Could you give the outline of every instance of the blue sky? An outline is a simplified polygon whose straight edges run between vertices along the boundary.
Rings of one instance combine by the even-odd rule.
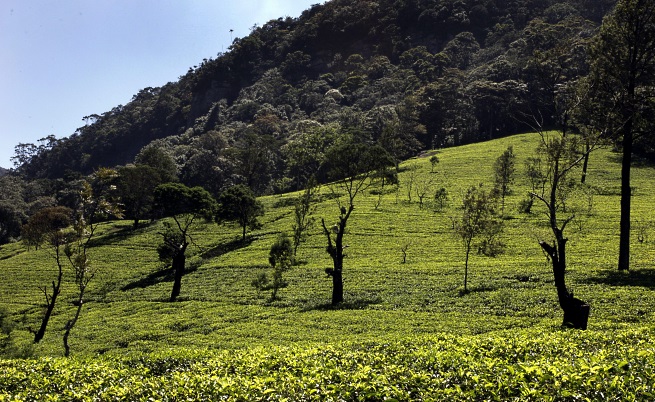
[[[254,24],[260,25],[272,19],[285,16],[298,17],[302,11],[322,0],[40,0],[2,0],[0,7],[0,167],[12,167],[10,160],[18,143],[38,143],[39,139],[52,134],[58,138],[67,137],[84,124],[81,117],[105,112],[120,104],[125,104],[142,88],[160,86],[185,74],[189,67],[199,64],[203,58],[215,57],[231,45],[231,37],[246,37]]]

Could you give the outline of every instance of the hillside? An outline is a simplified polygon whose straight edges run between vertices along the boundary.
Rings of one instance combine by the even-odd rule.
[[[349,253],[345,261],[345,302],[336,308],[330,306],[330,283],[323,271],[331,263],[325,251],[325,237],[317,225],[299,251],[300,263],[284,274],[289,286],[280,290],[276,301],[269,302],[269,291],[258,292],[251,284],[260,272],[269,272],[268,251],[278,233],[291,228],[294,194],[262,197],[266,210],[262,227],[242,246],[239,227],[200,224],[194,229],[194,246],[178,303],[166,302],[172,284],[169,272],[156,259],[161,221],[134,231],[130,222],[115,221],[102,225],[102,234],[90,253],[97,275],[90,284],[89,295],[80,320],[71,337],[73,360],[0,361],[8,376],[0,382],[0,394],[57,395],[67,383],[70,391],[100,395],[216,397],[229,395],[263,399],[285,396],[310,400],[359,395],[363,401],[386,397],[432,400],[473,400],[492,397],[542,400],[558,395],[595,397],[612,393],[615,400],[645,399],[653,390],[636,378],[652,378],[655,353],[650,342],[653,325],[653,222],[650,211],[655,199],[650,183],[655,167],[645,164],[634,167],[634,217],[636,225],[631,273],[616,273],[614,263],[617,252],[620,166],[616,155],[606,148],[592,154],[585,197],[570,200],[570,209],[579,203],[587,211],[569,227],[569,285],[592,309],[588,332],[563,330],[551,268],[536,240],[550,238],[541,206],[535,206],[532,214],[518,213],[517,208],[529,188],[523,165],[534,153],[540,136],[525,134],[442,150],[434,174],[428,157],[411,159],[401,164],[400,187],[382,192],[376,187],[359,198],[346,235]],[[44,297],[39,288],[53,279],[55,264],[46,250],[27,250],[21,242],[0,247],[0,266],[7,279],[0,284],[0,309],[5,311],[5,323],[16,322],[4,353],[60,357],[62,328],[73,312],[73,285],[67,272],[63,293],[45,339],[35,347],[26,329],[37,325]],[[505,252],[495,257],[471,256],[469,294],[462,294],[464,250],[452,230],[452,217],[457,217],[466,187],[491,182],[493,161],[511,144],[517,157],[518,176],[508,199],[503,240]],[[410,203],[406,188],[411,176],[416,185],[432,180],[431,189],[447,188],[448,202],[442,210],[429,200],[421,209],[415,195]],[[336,201],[327,197],[317,205],[315,216],[330,222],[339,215]],[[52,374],[45,383],[38,374],[45,370]],[[409,245],[403,264],[402,246]]]
[[[143,88],[129,103],[98,114],[84,117],[85,124],[65,139],[46,138],[43,143],[18,149],[19,172],[29,177],[55,179],[90,173],[95,169],[132,163],[143,148],[149,145],[163,149],[175,157],[180,179],[187,185],[201,185],[215,193],[235,182],[245,182],[260,194],[293,190],[303,187],[293,177],[294,160],[287,148],[309,127],[338,123],[342,127],[355,125],[365,128],[374,141],[384,142],[382,126],[401,125],[404,145],[395,149],[401,159],[415,155],[419,150],[469,143],[525,131],[527,127],[515,119],[523,110],[541,110],[548,123],[553,121],[539,92],[550,84],[547,72],[534,65],[537,55],[571,41],[586,42],[616,1],[569,0],[565,1],[436,0],[432,1],[359,1],[333,0],[313,7],[296,18],[280,18],[253,29],[249,36],[235,39],[228,52],[200,62],[176,80],[158,88]],[[263,171],[251,172],[246,150],[263,146],[267,152],[257,160]],[[586,68],[583,54],[572,54],[566,67],[581,75]],[[211,166],[210,172],[200,171],[200,166]],[[580,47],[572,47],[571,52],[580,52]]]
[[[300,264],[284,275],[290,285],[280,291],[280,300],[268,304],[268,292],[258,292],[250,285],[260,272],[268,271],[268,250],[278,233],[291,230],[293,208],[288,201],[294,194],[263,197],[267,213],[262,219],[263,226],[245,246],[238,243],[239,228],[202,223],[195,229],[190,272],[184,277],[180,303],[166,303],[171,285],[169,273],[158,263],[156,248],[160,238],[161,221],[133,231],[130,222],[111,222],[102,227],[104,234],[92,250],[92,259],[99,272],[91,284],[88,306],[75,333],[74,348],[77,354],[129,350],[157,350],[163,347],[241,347],[258,344],[404,338],[407,334],[455,333],[472,334],[514,328],[539,328],[551,332],[561,320],[550,268],[536,241],[551,238],[540,208],[528,215],[517,212],[517,206],[526,195],[528,183],[521,173],[507,202],[506,228],[501,236],[506,252],[495,257],[472,255],[470,265],[470,294],[462,296],[464,250],[453,233],[451,217],[458,216],[463,194],[467,186],[491,182],[493,161],[509,145],[513,145],[519,172],[523,172],[525,159],[533,155],[538,136],[527,134],[440,151],[436,174],[432,172],[428,157],[403,162],[399,189],[386,191],[377,210],[378,195],[368,193],[358,201],[346,234],[345,305],[335,309],[329,306],[330,283],[323,272],[330,264],[320,227],[317,223],[299,253]],[[619,275],[613,265],[617,251],[619,200],[619,166],[613,153],[603,149],[592,155],[586,196],[576,201],[592,209],[570,227],[568,279],[577,296],[592,304],[591,330],[606,330],[636,323],[652,323],[651,291],[654,281],[650,267],[655,254],[652,245],[652,217],[648,214],[655,197],[648,184],[654,169],[648,165],[634,168],[634,204],[635,234],[644,238],[634,244],[633,271]],[[43,296],[39,289],[53,279],[55,265],[46,250],[26,250],[22,242],[1,247],[0,266],[8,279],[0,283],[0,303],[20,325],[16,341],[30,338],[25,329],[37,325]],[[73,286],[67,282],[46,341],[34,351],[38,354],[60,354],[59,334],[71,310]],[[432,178],[432,190],[444,187],[448,194],[448,205],[438,212],[431,200],[421,209],[414,194],[411,204],[406,193],[410,175],[414,175],[414,185]],[[331,223],[339,215],[335,201],[328,198],[318,204],[315,215]],[[406,263],[402,263],[402,246],[408,245]]]

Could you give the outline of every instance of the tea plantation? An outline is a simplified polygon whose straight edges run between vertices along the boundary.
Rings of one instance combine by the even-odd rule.
[[[63,290],[44,339],[34,346],[31,330],[39,326],[44,300],[42,289],[56,279],[56,265],[47,247],[29,250],[21,242],[0,247],[0,304],[5,334],[0,336],[5,361],[0,359],[0,401],[9,400],[327,400],[644,400],[655,399],[655,348],[650,340],[655,330],[655,268],[654,167],[638,161],[633,168],[631,272],[617,272],[620,174],[620,156],[605,148],[592,153],[586,185],[566,202],[577,217],[569,226],[567,286],[592,307],[587,331],[561,329],[562,315],[553,281],[552,267],[537,242],[552,239],[542,206],[536,202],[530,214],[518,211],[531,187],[525,173],[525,161],[534,155],[540,136],[527,134],[439,151],[436,166],[428,154],[402,163],[398,186],[372,187],[357,200],[345,234],[344,304],[330,306],[331,281],[324,272],[331,264],[319,219],[332,226],[340,211],[328,187],[323,187],[313,215],[317,220],[298,250],[297,263],[283,275],[287,285],[270,301],[270,291],[258,291],[251,283],[263,272],[272,275],[267,253],[280,232],[291,232],[296,193],[261,198],[266,210],[261,229],[253,231],[243,244],[239,227],[200,222],[195,228],[179,301],[168,303],[173,276],[157,257],[162,222],[153,222],[133,231],[131,221],[104,222],[89,254],[97,273],[90,285],[82,314],[69,339],[73,357],[63,358],[62,335],[76,308],[73,272],[67,271]],[[474,185],[493,186],[493,162],[511,145],[516,156],[516,177],[505,203],[504,229],[499,238],[504,250],[492,258],[473,252],[469,263],[469,293],[463,292],[465,250],[453,230],[466,189]],[[444,206],[433,199],[440,187],[448,192]],[[429,188],[421,206],[417,189]]]

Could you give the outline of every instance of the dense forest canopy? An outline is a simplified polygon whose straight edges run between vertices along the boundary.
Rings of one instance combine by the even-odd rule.
[[[327,149],[345,133],[359,132],[364,143],[381,145],[397,162],[425,150],[481,141],[527,131],[526,116],[539,114],[545,127],[556,123],[547,95],[562,79],[584,76],[588,70],[587,45],[607,13],[614,7],[616,0],[395,0],[361,1],[334,0],[314,5],[297,18],[280,18],[254,28],[247,37],[235,39],[227,52],[202,61],[177,80],[158,88],[144,88],[125,105],[83,118],[84,125],[68,138],[45,137],[36,144],[19,144],[16,148],[12,184],[22,186],[26,205],[62,204],[77,180],[101,167],[147,165],[159,170],[157,175],[192,186],[202,186],[215,196],[233,184],[246,184],[258,195],[302,189],[310,176],[316,176]],[[644,137],[635,149],[652,154],[653,147]]]

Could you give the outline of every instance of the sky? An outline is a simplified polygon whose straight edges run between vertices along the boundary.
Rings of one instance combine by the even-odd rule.
[[[261,25],[270,20],[288,16],[297,17],[313,4],[323,3],[323,0],[1,0],[0,5],[0,167],[11,168],[15,145],[22,143],[38,143],[39,139],[53,134],[57,138],[68,137],[84,124],[82,117],[94,114],[101,114],[129,101],[141,88],[161,86],[185,74],[190,67],[201,63],[204,58],[216,58],[218,53],[227,51],[234,38],[247,36],[254,25]]]

